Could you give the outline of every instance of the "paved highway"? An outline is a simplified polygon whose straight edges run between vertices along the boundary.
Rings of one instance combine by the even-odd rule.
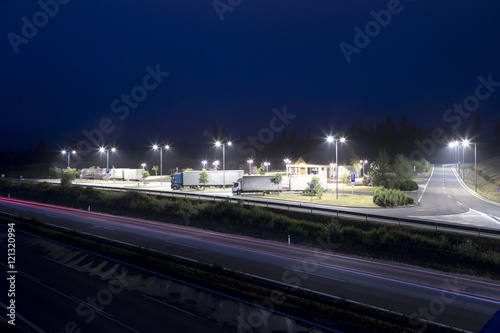
[[[408,217],[424,217],[429,220],[434,220],[438,221],[460,223],[491,228],[500,228],[500,204],[494,203],[486,200],[476,195],[464,185],[456,172],[450,166],[442,166],[435,168],[426,190],[423,195],[419,207],[413,209],[408,215]]]
[[[223,234],[163,223],[121,217],[5,199],[0,199],[0,211],[29,216],[40,216],[48,222],[85,232],[175,254],[184,257],[207,262],[216,262],[231,268],[291,285],[307,288],[330,295],[342,297],[394,311],[410,315],[411,318],[420,317],[443,324],[462,328],[473,332],[478,331],[500,307],[500,285],[496,282],[428,270],[334,254],[326,251],[314,251],[310,249],[273,242]],[[415,323],[415,329],[423,328]]]
[[[163,302],[159,294],[131,288],[140,279],[152,286],[153,275],[143,276],[148,274],[126,266],[39,239],[17,232],[16,237],[16,265],[15,294],[16,314],[28,319],[40,332],[155,332],[163,331],[174,332],[229,332],[229,330],[174,305]],[[4,305],[10,302],[5,291],[0,296],[0,302]],[[1,228],[0,233],[1,239],[5,245],[6,237],[5,229]],[[0,265],[4,271],[8,270],[3,255]],[[164,287],[167,295],[173,288],[170,283],[170,289]],[[20,325],[18,317],[16,324]]]

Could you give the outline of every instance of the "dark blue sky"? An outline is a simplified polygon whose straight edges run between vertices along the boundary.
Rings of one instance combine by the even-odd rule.
[[[96,130],[103,119],[111,120],[104,126],[110,133],[103,139],[109,143],[147,145],[157,139],[177,143],[184,140],[199,143],[209,139],[203,133],[212,131],[213,125],[224,126],[232,137],[257,133],[270,126],[274,108],[296,115],[286,127],[288,131],[295,127],[303,137],[308,126],[316,133],[318,126],[340,129],[362,116],[365,126],[370,119],[378,123],[390,113],[398,124],[403,114],[419,126],[444,126],[444,111],[475,93],[479,75],[500,82],[500,24],[500,3],[496,1],[425,1],[421,0],[355,1],[242,0],[198,1],[94,1],[60,0],[24,1],[0,0],[0,51],[1,81],[0,85],[2,120],[0,136],[0,150],[33,149],[40,137],[52,148],[87,139],[82,132]],[[496,88],[469,117],[471,123],[480,114],[488,131],[500,117],[500,88]],[[351,55],[349,64],[339,45],[345,42],[355,47],[355,27],[365,30],[367,24],[372,28],[370,41]],[[370,22],[375,20],[371,10],[380,14],[385,27]],[[126,103],[121,97],[132,93],[139,101]],[[161,73],[156,79],[144,77],[158,68]],[[213,4],[232,9],[218,13]],[[390,23],[384,14],[392,11]]]

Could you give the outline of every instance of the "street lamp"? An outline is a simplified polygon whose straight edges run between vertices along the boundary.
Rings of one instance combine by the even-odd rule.
[[[455,161],[458,168],[458,150],[459,142],[455,140],[456,141],[453,141],[448,144],[450,148],[455,148]],[[460,170],[459,171],[460,173]]]
[[[477,153],[476,147],[476,143],[473,143],[474,145],[474,160],[475,178],[475,192],[477,193],[477,158],[476,151]],[[465,162],[465,154],[464,156],[465,151],[465,147],[472,143],[469,140],[464,140],[462,141],[463,149],[463,157]],[[462,172],[463,176],[463,180],[464,178],[464,172]]]
[[[70,155],[70,152],[69,151],[63,150],[62,149],[62,153],[61,151],[62,155],[63,155],[67,154],[68,156],[68,170],[70,167],[70,156],[72,154],[76,154],[76,152],[77,151],[73,150]]]
[[[142,163],[141,165],[143,169],[144,172],[146,164],[147,163]]]
[[[207,162],[208,161],[204,160],[200,163],[202,163],[202,169],[206,169]]]
[[[214,166],[216,170],[217,170],[219,163],[218,159],[217,161],[216,159],[213,163]]]
[[[155,150],[159,149],[160,151],[160,185],[162,185],[162,154],[163,148],[165,148],[167,151],[170,148],[169,145],[165,145],[165,147],[162,147],[159,146],[155,144],[154,146],[153,144],[153,149]]]
[[[270,164],[270,162],[265,162],[263,163],[266,167],[266,173],[268,173],[268,168]]]
[[[106,168],[107,169],[109,169],[109,154],[110,150],[105,149],[104,147],[100,147],[99,150],[102,153],[106,152],[107,161]],[[111,152],[116,152],[116,148],[111,148]]]
[[[463,161],[462,165],[464,165],[465,165],[465,147],[469,145],[469,140],[465,139],[462,142],[463,151],[462,158],[463,156]],[[462,179],[465,180],[465,170],[464,166],[462,168]]]
[[[223,186],[224,188],[226,184],[225,181],[225,147],[226,145],[231,146],[232,144],[231,140],[226,143],[221,143],[220,141],[216,141],[215,143],[216,147],[218,147],[222,146],[223,150]]]
[[[285,164],[285,169],[287,170],[285,170],[287,173],[288,175],[288,171],[287,167],[289,163],[290,165],[291,161],[289,158],[285,158],[284,160]]]
[[[337,139],[331,136],[328,136],[327,138],[327,142],[332,143],[330,142],[335,142],[336,152],[336,199],[338,199],[338,175],[339,171],[338,162],[338,142],[340,139],[341,143],[345,142],[345,138],[343,138]]]
[[[249,160],[247,160],[248,165],[249,163],[249,175],[251,175],[251,165],[253,162],[252,158],[251,160],[250,158]]]
[[[365,176],[365,172],[364,167],[365,163],[369,162],[366,160],[360,160],[360,163],[362,163],[362,169],[363,177]]]

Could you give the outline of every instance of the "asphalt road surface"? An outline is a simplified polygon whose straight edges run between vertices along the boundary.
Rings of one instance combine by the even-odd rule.
[[[206,262],[215,262],[234,269],[291,285],[307,288],[330,295],[341,297],[409,315],[411,320],[416,316],[447,325],[461,328],[474,332],[479,330],[500,307],[500,285],[496,282],[376,261],[341,255],[273,242],[223,234],[167,224],[37,204],[5,199],[0,199],[0,211],[27,216],[38,216],[51,223],[117,240],[139,245]],[[415,324],[416,329],[423,328]]]
[[[211,332],[229,332],[229,330],[189,312],[143,293],[128,290],[128,286],[134,282],[134,277],[144,272],[131,272],[130,268],[90,255],[83,255],[57,247],[56,254],[45,251],[43,242],[22,233],[16,233],[16,255],[15,296],[16,314],[27,319],[41,331],[50,332]],[[10,299],[2,287],[0,302],[5,305]],[[65,258],[79,255],[79,263],[70,265]],[[5,258],[1,259],[0,265],[4,271],[8,271]],[[2,240],[5,245],[6,229],[2,228],[0,231]],[[18,317],[16,324],[20,325]]]

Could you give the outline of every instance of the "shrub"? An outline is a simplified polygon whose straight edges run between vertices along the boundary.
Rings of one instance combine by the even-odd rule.
[[[282,175],[281,173],[277,173],[276,176],[271,178],[271,182],[274,184],[279,185],[282,181]]]
[[[317,176],[313,176],[310,183],[308,181],[306,189],[303,191],[306,193],[311,193],[311,195],[314,195],[321,199],[323,194],[324,189],[322,185],[321,186],[320,178]],[[313,189],[311,191],[310,186],[313,185]]]
[[[418,185],[415,181],[411,180],[406,180],[401,183],[401,187],[400,190],[405,191],[413,191],[418,190]]]
[[[374,189],[373,196],[373,201],[376,205],[385,207],[386,206],[400,206],[414,203],[414,199],[410,196],[403,193],[399,190],[393,190],[395,189],[387,190],[386,188],[379,186]]]
[[[337,219],[333,218],[324,226],[325,228],[325,232],[328,242],[330,242],[333,240],[340,240],[341,232],[342,227]]]
[[[64,186],[69,186],[71,185],[73,180],[75,180],[75,174],[73,173],[63,173],[61,176],[61,185]]]

